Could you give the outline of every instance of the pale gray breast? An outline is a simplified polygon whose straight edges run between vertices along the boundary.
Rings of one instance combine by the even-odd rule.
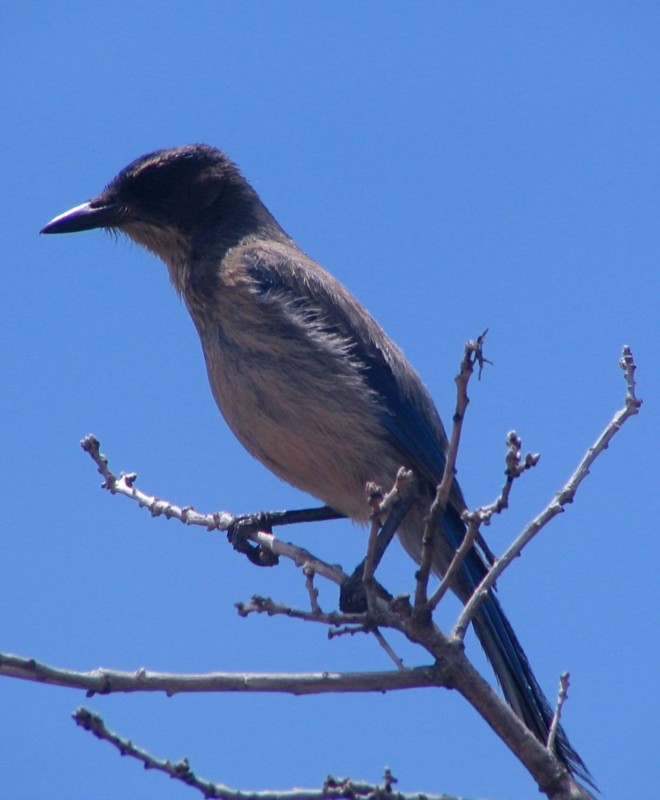
[[[218,406],[230,428],[248,451],[281,478],[355,519],[364,520],[369,516],[364,487],[368,479],[385,484],[391,482],[400,464],[400,457],[393,451],[380,420],[377,399],[367,385],[358,365],[347,357],[345,340],[330,337],[311,327],[308,319],[298,316],[295,308],[283,319],[280,313],[269,314],[243,284],[222,288],[218,318],[212,322],[195,319],[203,344],[210,384]]]

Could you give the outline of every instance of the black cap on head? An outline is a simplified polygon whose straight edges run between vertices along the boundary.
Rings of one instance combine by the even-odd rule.
[[[75,232],[99,228],[121,228],[123,224],[137,221],[158,226],[188,227],[230,186],[250,189],[235,165],[220,151],[207,145],[195,144],[151,152],[133,161],[118,174],[98,196],[54,218],[40,232],[46,234]]]

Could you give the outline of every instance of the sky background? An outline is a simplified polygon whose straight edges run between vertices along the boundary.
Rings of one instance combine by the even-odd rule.
[[[282,671],[388,669],[391,663],[373,641],[352,637],[327,642],[323,628],[282,619],[238,618],[232,604],[256,593],[304,606],[303,582],[291,565],[259,571],[228,549],[223,537],[150,517],[127,500],[101,492],[99,476],[77,442],[93,430],[116,471],[137,471],[141,489],[199,509],[241,511],[307,506],[310,499],[281,483],[245,453],[220,418],[209,392],[197,336],[160,263],[145,251],[99,232],[40,238],[37,231],[52,217],[94,195],[130,160],[155,148],[205,141],[230,153],[287,231],[358,296],[417,367],[446,420],[454,410],[454,376],[465,340],[489,328],[487,355],[495,363],[473,384],[458,476],[471,505],[492,501],[501,485],[505,436],[514,427],[542,461],[515,486],[512,508],[486,532],[494,550],[502,551],[524,523],[546,504],[623,401],[625,386],[617,362],[624,342],[634,349],[643,408],[599,459],[573,505],[547,529],[500,581],[500,598],[548,695],[553,699],[561,670],[573,675],[564,726],[607,798],[645,799],[657,793],[658,699],[658,469],[660,374],[659,166],[660,8],[656,2],[365,3],[242,2],[4,3],[0,16],[3,271],[1,526],[2,531],[0,649],[74,669]],[[126,759],[74,726],[69,714],[81,703],[102,714],[110,727],[162,758],[187,757],[201,776],[244,789],[319,787],[327,773],[378,781],[387,764],[405,789],[512,800],[539,796],[527,773],[463,700],[445,691],[302,699],[233,695],[84,697],[82,692],[0,680],[0,759],[3,795],[19,800],[34,798],[177,800],[197,794]],[[348,522],[306,527],[284,535],[350,570],[362,556],[365,534]],[[412,589],[414,567],[398,547],[389,552],[380,578],[394,593]],[[393,635],[391,641],[410,666],[428,659]],[[321,605],[332,610],[338,598],[334,586],[321,585]],[[449,599],[438,619],[450,626],[458,606]],[[467,652],[483,667],[480,649],[470,635]]]

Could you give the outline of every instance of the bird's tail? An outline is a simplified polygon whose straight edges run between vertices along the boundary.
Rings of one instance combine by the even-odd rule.
[[[546,744],[553,716],[553,710],[538,683],[527,658],[493,590],[478,608],[473,620],[473,627],[499,682],[506,700],[516,714],[541,743]],[[448,561],[460,544],[465,533],[465,526],[456,508],[449,506],[442,520],[443,537],[436,539],[434,563],[441,575]],[[486,560],[474,546],[462,563],[454,585],[455,592],[465,602],[485,575],[488,569]],[[563,729],[559,724],[554,740],[554,752],[571,773],[595,789],[595,785],[587,767],[570,743]]]
[[[507,701],[516,714],[541,743],[546,743],[553,715],[553,711],[535,677],[525,654],[497,599],[492,593],[483,603],[474,618],[475,632],[490,662]],[[575,776],[596,788],[588,769],[579,755],[571,745],[561,725],[557,728],[554,744],[555,754]]]
[[[473,627],[491,665],[508,704],[530,731],[543,745],[547,744],[553,716],[553,710],[538,683],[527,658],[493,590],[479,606],[473,619]],[[447,506],[439,531],[434,540],[433,569],[440,578],[445,573],[466,532],[465,524],[461,518],[458,501]],[[490,555],[481,546],[472,548],[461,563],[459,570],[452,583],[452,589],[463,603],[467,602],[487,572]],[[564,729],[559,724],[554,739],[553,750],[557,757],[576,778],[597,789],[586,765],[570,743]],[[401,542],[415,560],[420,561],[422,545],[419,532],[423,527],[427,507],[419,503],[411,509],[398,531]],[[462,506],[463,501],[459,491],[457,498]]]

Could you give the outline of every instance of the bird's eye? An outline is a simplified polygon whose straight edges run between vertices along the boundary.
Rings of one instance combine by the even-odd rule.
[[[219,181],[200,176],[194,183],[191,190],[192,195],[191,199],[198,209],[205,209],[212,205],[218,197],[221,191],[221,186]]]

